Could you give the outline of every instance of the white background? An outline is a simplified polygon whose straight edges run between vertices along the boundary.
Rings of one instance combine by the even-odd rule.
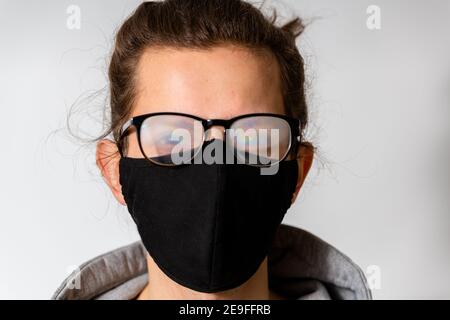
[[[374,291],[374,298],[450,298],[450,139],[450,2],[445,0],[417,1],[396,0],[354,1],[313,0],[303,1],[285,0],[279,10],[284,15],[297,14],[311,22],[299,44],[307,64],[310,88],[308,92],[311,115],[310,139],[319,149],[317,160],[300,197],[287,216],[285,222],[307,229],[342,250],[365,270],[368,266],[377,265],[381,271],[381,289]],[[69,268],[102,253],[139,239],[126,210],[115,203],[95,167],[93,144],[82,144],[68,135],[65,120],[72,104],[76,106],[72,123],[79,124],[74,130],[79,134],[85,131],[94,136],[101,132],[101,117],[106,91],[91,95],[107,84],[105,71],[115,29],[139,2],[122,0],[106,1],[8,1],[0,0],[0,108],[1,112],[0,207],[0,299],[48,299],[67,274]],[[366,27],[367,7],[372,4],[381,7],[381,30],[371,31]],[[67,9],[73,3],[81,8],[81,30],[70,30],[66,27]]]

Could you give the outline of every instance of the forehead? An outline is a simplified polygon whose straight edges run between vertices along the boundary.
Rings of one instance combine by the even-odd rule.
[[[274,56],[267,51],[258,51],[236,46],[229,45],[203,49],[179,48],[149,48],[143,54],[139,62],[137,70],[136,100],[132,116],[154,112],[181,112],[194,114],[206,118],[229,118],[240,114],[261,112],[284,113],[279,66]]]

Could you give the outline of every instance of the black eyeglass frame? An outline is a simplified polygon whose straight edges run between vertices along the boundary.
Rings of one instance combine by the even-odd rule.
[[[121,129],[117,143],[119,152],[122,158],[124,157],[123,150],[123,140],[129,133],[130,128],[134,127],[136,131],[139,148],[144,157],[153,164],[164,166],[177,166],[175,165],[167,165],[156,162],[147,157],[143,149],[141,141],[141,127],[145,120],[151,117],[165,115],[182,116],[190,118],[201,122],[205,133],[211,128],[215,126],[221,126],[226,130],[230,129],[233,123],[242,119],[261,116],[266,116],[278,118],[285,120],[290,126],[291,139],[290,144],[285,156],[276,163],[283,161],[292,153],[298,153],[298,148],[302,141],[302,135],[301,137],[302,129],[300,120],[284,115],[269,113],[257,113],[245,114],[229,119],[206,119],[190,114],[175,112],[159,112],[157,113],[150,113],[137,116],[132,118],[125,122]],[[203,136],[202,146],[206,142]]]

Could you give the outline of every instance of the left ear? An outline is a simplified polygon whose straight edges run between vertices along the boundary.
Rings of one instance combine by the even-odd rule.
[[[292,204],[296,199],[304,182],[307,175],[312,165],[314,157],[314,148],[312,144],[306,142],[301,145],[298,152],[298,160],[297,158],[298,166],[298,177],[296,186],[295,191],[292,198]]]

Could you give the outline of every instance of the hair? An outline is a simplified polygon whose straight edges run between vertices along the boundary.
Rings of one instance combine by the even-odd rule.
[[[127,19],[117,32],[108,72],[110,95],[110,124],[103,137],[110,135],[118,142],[121,128],[130,116],[136,97],[136,76],[139,59],[148,47],[166,47],[206,49],[225,44],[231,44],[255,50],[268,50],[276,59],[280,67],[282,90],[286,114],[300,120],[303,131],[309,121],[305,96],[305,76],[303,59],[296,45],[296,38],[304,31],[304,24],[300,18],[296,17],[280,27],[276,26],[277,14],[275,10],[271,18],[265,17],[261,11],[250,3],[240,0],[166,0],[143,2]]]

